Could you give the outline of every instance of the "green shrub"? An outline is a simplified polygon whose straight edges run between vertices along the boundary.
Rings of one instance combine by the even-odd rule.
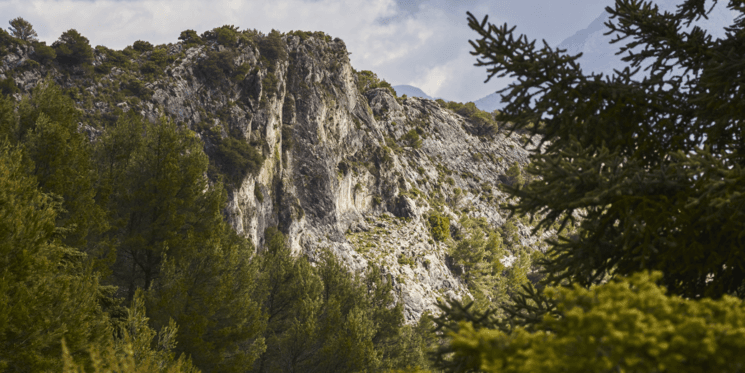
[[[155,74],[160,71],[160,69],[158,65],[151,61],[146,61],[140,68],[140,72],[144,74]]]
[[[268,35],[260,40],[258,44],[260,55],[265,58],[270,62],[269,69],[272,74],[276,67],[277,61],[286,60],[288,56],[284,43],[281,38],[281,33],[273,29]]]
[[[181,32],[177,40],[181,40],[184,44],[185,49],[198,45],[202,45],[204,42],[198,35],[195,30],[189,29]]]
[[[20,90],[17,86],[13,78],[9,77],[3,80],[0,80],[0,91],[4,95],[11,95],[20,92]]]
[[[123,69],[128,70],[131,63],[130,58],[127,54],[121,51],[112,50],[103,46],[97,46],[95,50],[105,56],[105,62],[95,67],[95,71],[99,73],[106,74],[110,72],[111,68],[115,66]]]
[[[263,193],[262,193],[261,189],[261,185],[257,182],[255,183],[254,192],[255,196],[259,203],[263,203],[264,199]]]
[[[266,76],[262,80],[262,86],[263,90],[268,98],[275,96],[278,92],[278,87],[279,81],[275,74],[269,71]]]
[[[376,151],[376,158],[378,162],[378,167],[381,168],[384,166],[392,165],[393,161],[392,152],[390,148],[386,146],[383,146]]]
[[[525,180],[522,174],[522,171],[517,161],[510,166],[510,167],[505,174],[509,179],[511,185],[519,186],[524,184]]]
[[[138,40],[134,42],[132,46],[134,50],[141,53],[149,51],[151,51],[155,48],[153,46],[150,42],[139,40]]]
[[[546,287],[544,303],[552,306],[552,312],[543,317],[531,315],[537,320],[531,327],[517,326],[507,332],[494,328],[479,328],[478,323],[462,322],[453,337],[451,351],[455,352],[456,360],[469,362],[462,368],[490,372],[737,372],[745,363],[745,331],[742,327],[745,310],[743,301],[727,294],[718,299],[690,299],[666,293],[666,289],[656,283],[662,278],[662,272],[641,272],[587,289],[576,284],[572,287]]]
[[[174,58],[173,57],[169,57],[165,48],[159,48],[154,50],[153,50],[149,58],[149,60],[153,62],[162,68],[163,67]]]
[[[465,104],[457,102],[446,102],[438,98],[437,102],[441,107],[449,109],[454,112],[463,116],[468,119],[472,126],[468,128],[471,133],[477,136],[489,136],[495,134],[498,129],[498,125],[494,120],[494,116],[490,113],[478,109],[472,101]]]
[[[244,63],[236,68],[232,75],[231,80],[236,81],[234,82],[239,82],[245,79],[246,75],[251,71],[251,67],[248,63]]]
[[[56,60],[63,65],[75,65],[88,64],[93,61],[93,50],[89,43],[89,40],[80,34],[74,29],[70,29],[62,34],[58,40],[53,43],[52,47],[56,53]]]
[[[431,233],[434,240],[442,242],[450,237],[450,222],[448,217],[434,213],[429,216],[428,220],[430,227]]]
[[[357,85],[359,92],[364,94],[368,90],[376,88],[385,88],[389,90],[391,94],[395,97],[397,96],[396,92],[390,84],[384,80],[380,80],[374,72],[366,70],[356,72],[357,78]]]
[[[288,125],[283,125],[281,130],[283,150],[287,151],[291,150],[294,144],[293,131],[292,127]]]
[[[392,137],[385,137],[384,140],[386,144],[386,146],[397,153],[399,153],[403,150],[401,148]]]
[[[127,81],[120,84],[121,93],[126,96],[132,96],[137,97],[141,99],[147,100],[152,97],[153,91],[145,86],[144,82],[138,79],[131,79]]]
[[[254,174],[258,172],[263,164],[264,158],[261,153],[254,147],[250,145],[244,140],[237,139],[231,136],[229,136],[223,139],[219,139],[214,154],[214,159],[217,170],[226,177],[229,184],[235,187],[250,173]]]
[[[226,79],[226,77],[230,75],[234,68],[233,58],[234,60],[234,53],[229,50],[223,50],[225,51],[219,52],[208,51],[206,58],[203,59],[197,63],[197,70],[209,81],[216,84]]]
[[[232,25],[224,25],[224,26],[214,29],[215,36],[215,40],[221,45],[228,47],[232,47],[238,44],[239,35],[238,28]]]
[[[56,53],[52,47],[46,45],[46,42],[33,42],[34,52],[32,56],[36,61],[42,64],[48,63],[56,58]]]
[[[415,129],[412,129],[404,135],[401,139],[404,143],[406,146],[411,147],[416,149],[421,148],[422,144],[422,141],[418,133]]]
[[[291,31],[287,34],[297,36],[303,41],[307,40],[309,36],[309,33],[304,31],[296,30],[298,31]]]

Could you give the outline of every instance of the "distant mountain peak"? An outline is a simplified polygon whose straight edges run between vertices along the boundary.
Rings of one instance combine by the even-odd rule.
[[[419,88],[414,86],[408,85],[397,85],[393,87],[397,95],[401,96],[405,94],[410,97],[417,97],[434,100],[434,98],[428,95],[423,91]]]

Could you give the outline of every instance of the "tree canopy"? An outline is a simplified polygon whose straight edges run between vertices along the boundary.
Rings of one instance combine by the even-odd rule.
[[[52,44],[55,51],[57,60],[64,65],[75,65],[88,64],[93,61],[93,50],[87,38],[83,36],[75,29],[70,29],[62,34],[59,39]]]
[[[662,281],[671,292],[692,298],[730,294],[742,296],[745,271],[743,264],[745,195],[739,192],[745,183],[742,167],[745,154],[743,111],[745,103],[737,97],[742,80],[736,72],[742,52],[734,46],[743,41],[743,17],[728,29],[727,38],[714,41],[700,27],[684,34],[679,28],[706,13],[699,1],[686,1],[676,13],[660,13],[655,5],[636,1],[618,0],[614,8],[607,7],[612,19],[606,23],[610,33],[619,33],[614,42],[633,36],[634,41],[619,49],[631,66],[604,80],[598,75],[584,76],[576,59],[546,45],[540,50],[524,36],[515,39],[510,28],[480,22],[470,15],[469,24],[482,38],[472,43],[479,66],[489,66],[489,76],[512,74],[523,78],[507,87],[510,101],[498,119],[513,122],[518,129],[539,121],[545,121],[543,142],[548,146],[536,149],[526,172],[538,177],[523,187],[508,188],[520,200],[509,207],[514,213],[544,216],[536,228],[547,228],[556,221],[579,223],[579,232],[575,239],[555,242],[544,264],[552,285],[567,280],[587,286],[603,282],[608,276],[627,275],[642,270],[658,269],[663,273]],[[631,79],[646,59],[653,59],[649,76],[640,81]],[[686,78],[672,73],[675,66],[691,75]],[[647,45],[645,51],[633,52],[632,46]]]
[[[547,316],[531,330],[519,326],[507,333],[499,330],[477,329],[465,322],[453,341],[456,354],[467,357],[467,368],[489,372],[594,372],[625,371],[642,372],[700,372],[704,371],[739,372],[745,367],[745,357],[740,353],[745,347],[745,304],[739,299],[726,295],[720,299],[687,300],[677,296],[668,296],[665,289],[653,283],[662,277],[661,272],[639,273],[588,290],[577,285],[573,288],[550,288],[545,291],[558,305],[558,316]]]
[[[9,21],[10,26],[9,28],[12,36],[27,42],[37,40],[37,34],[30,23],[21,17],[18,17]]]
[[[743,79],[739,68],[745,52],[739,47],[745,39],[745,17],[738,17],[723,39],[714,40],[702,28],[681,29],[707,14],[702,1],[684,0],[675,12],[662,12],[650,2],[619,0],[605,10],[612,15],[606,25],[614,43],[631,38],[619,51],[631,65],[609,77],[582,74],[577,55],[569,55],[546,44],[540,49],[524,35],[515,38],[512,27],[494,25],[469,13],[469,25],[480,37],[471,43],[478,66],[488,66],[488,79],[510,75],[518,79],[502,91],[509,103],[497,116],[497,121],[514,123],[512,130],[540,131],[530,123],[541,123],[542,142],[532,151],[525,181],[503,186],[515,199],[503,206],[515,214],[537,218],[536,230],[559,227],[558,239],[551,240],[547,253],[536,257],[545,277],[536,287],[526,286],[501,307],[502,319],[496,309],[483,311],[455,302],[442,306],[445,313],[436,322],[455,339],[438,351],[437,366],[450,371],[612,371],[741,371],[743,363],[734,357],[741,350],[735,330],[741,330],[739,318],[745,295],[745,198],[743,102],[740,95]],[[648,77],[634,79],[643,64],[649,62]],[[743,13],[738,1],[730,1],[728,7]]]
[[[222,183],[208,180],[208,160],[197,134],[166,119],[150,122],[132,111],[103,127],[91,142],[78,129],[78,114],[71,101],[55,83],[43,82],[19,102],[10,97],[0,97],[0,263],[0,370],[87,372],[126,371],[148,372],[247,371],[365,371],[427,366],[426,355],[434,337],[427,333],[432,322],[425,318],[419,325],[404,325],[402,305],[395,303],[392,279],[373,266],[364,276],[350,276],[341,262],[327,251],[314,266],[306,257],[294,257],[277,227],[267,229],[267,245],[257,248],[235,232],[222,215],[228,197]]]

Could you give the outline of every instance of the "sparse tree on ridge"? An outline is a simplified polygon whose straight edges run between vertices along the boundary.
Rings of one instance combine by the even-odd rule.
[[[59,39],[52,44],[57,56],[57,60],[62,64],[71,65],[87,64],[93,61],[93,50],[91,47],[87,38],[83,36],[75,29],[70,29],[62,34]]]
[[[24,41],[33,41],[37,40],[37,34],[30,23],[21,17],[18,17],[8,22],[12,26],[9,29],[13,37],[20,39]]]

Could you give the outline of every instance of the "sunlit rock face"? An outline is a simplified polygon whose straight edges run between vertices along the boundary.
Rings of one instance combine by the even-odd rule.
[[[147,78],[136,67],[129,70],[116,67],[95,76],[59,71],[54,66],[29,63],[34,48],[29,46],[10,51],[1,59],[0,78],[12,77],[19,88],[18,99],[49,74],[64,88],[78,88],[88,95],[77,102],[85,117],[108,120],[132,109],[154,122],[163,116],[197,132],[205,143],[205,150],[216,163],[214,137],[236,136],[260,151],[264,161],[230,188],[226,217],[237,232],[250,239],[259,250],[263,247],[265,228],[275,226],[285,233],[294,253],[315,260],[323,250],[330,250],[356,275],[364,272],[369,263],[378,264],[392,281],[408,322],[416,321],[424,311],[437,312],[436,299],[471,297],[449,255],[449,247],[433,239],[427,218],[437,205],[456,230],[461,214],[484,218],[495,227],[503,224],[506,218],[498,206],[506,197],[497,186],[505,181],[505,171],[516,162],[525,165],[529,152],[520,144],[523,136],[501,132],[489,137],[476,137],[467,119],[439,106],[435,101],[413,97],[401,99],[382,87],[361,92],[356,73],[350,64],[344,41],[314,35],[303,38],[287,34],[280,40],[287,57],[269,60],[253,42],[232,47],[232,66],[247,66],[242,76],[227,72],[223,79],[209,79],[199,64],[227,48],[214,41],[188,48],[181,43],[162,46],[172,58],[161,73]],[[136,79],[149,94],[117,103],[116,92]],[[81,122],[81,128],[94,141],[105,126]],[[518,221],[519,234],[524,246],[534,245],[537,239]],[[401,139],[413,129],[420,134],[421,146],[411,146]],[[94,68],[106,63],[106,53],[96,50]],[[138,58],[146,61],[150,52],[144,52]],[[502,261],[508,265],[515,259],[507,256]]]

